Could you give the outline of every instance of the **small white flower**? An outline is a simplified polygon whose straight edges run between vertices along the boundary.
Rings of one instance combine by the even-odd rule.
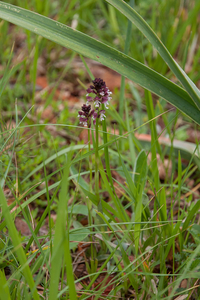
[[[105,103],[104,104],[106,109],[110,108],[109,107],[109,103],[107,102]]]
[[[87,125],[88,125],[86,121],[80,121],[80,124],[83,124],[83,126],[87,127]]]
[[[102,91],[101,93],[100,91],[100,95],[103,96],[106,94]]]
[[[106,118],[105,114],[102,113],[100,116],[100,121],[104,120]]]
[[[97,100],[94,102],[95,106],[96,107],[100,107],[101,102]]]

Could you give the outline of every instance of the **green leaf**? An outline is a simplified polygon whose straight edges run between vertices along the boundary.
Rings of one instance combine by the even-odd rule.
[[[147,156],[144,150],[142,150],[138,155],[136,159],[136,160],[133,173],[133,181],[137,189],[138,193],[139,194],[143,192],[146,181],[148,167],[147,164]]]
[[[88,235],[92,232],[88,229],[83,227],[81,228],[82,227],[78,228],[75,230],[71,230],[73,231],[69,233],[70,247],[70,249],[76,249],[77,246],[79,242],[84,240],[84,239],[88,237]]]
[[[169,67],[181,83],[191,97],[200,111],[200,92],[198,89],[172,57],[169,52],[161,41],[155,33],[143,18],[132,8],[128,4],[121,0],[105,0],[116,8],[123,14],[138,27],[138,28],[156,49],[165,62]],[[196,6],[197,12],[200,8],[200,1]]]

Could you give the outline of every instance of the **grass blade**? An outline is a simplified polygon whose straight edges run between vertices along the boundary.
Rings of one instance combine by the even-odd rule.
[[[114,6],[138,27],[138,28],[147,38],[150,42],[155,48],[172,71],[192,98],[194,102],[200,111],[200,93],[198,89],[189,78],[186,74],[176,62],[171,55],[167,49],[155,33],[151,28],[139,14],[126,3],[124,1],[120,0],[105,0]],[[197,12],[200,8],[200,1],[196,6],[196,7]]]
[[[68,228],[66,236],[66,221],[67,223],[67,227],[69,227],[69,223],[67,222],[68,218],[67,211],[68,210],[67,205],[68,205],[66,200],[67,196],[68,188],[68,179],[69,175],[70,165],[72,155],[70,152],[68,155],[67,162],[65,167],[61,185],[61,189],[59,197],[59,201],[57,214],[57,218],[55,230],[54,243],[51,262],[51,276],[50,285],[49,300],[53,300],[57,298],[59,280],[63,257],[65,257],[67,268],[67,278],[69,289],[70,299],[77,299],[72,268],[72,264],[69,247],[69,228]]]
[[[17,230],[15,226],[6,201],[2,188],[0,186],[0,202],[2,206],[2,209],[6,224],[8,228],[10,236],[18,258],[20,263],[23,267],[22,273],[23,273],[26,280],[32,292],[32,296],[34,300],[39,300],[40,298],[37,292],[33,277],[28,264],[27,263],[27,259],[21,244],[21,241],[18,234]]]
[[[0,298],[3,300],[8,300],[12,299],[10,297],[9,289],[7,284],[6,279],[4,272],[5,271],[1,271],[0,269]]]

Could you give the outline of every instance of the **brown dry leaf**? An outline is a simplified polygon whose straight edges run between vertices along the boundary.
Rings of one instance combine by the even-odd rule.
[[[83,288],[82,284],[79,282],[77,283],[75,283],[76,291],[81,291]]]
[[[183,294],[185,295],[181,295],[174,299],[175,300],[183,300],[187,298],[188,296],[188,294]]]
[[[169,178],[171,176],[172,170],[172,161],[168,160],[169,159],[164,159],[164,162],[162,162],[162,161],[159,154],[156,154],[158,166],[159,176],[161,180],[165,180],[166,176]],[[151,162],[151,151],[148,156],[148,160],[147,158],[149,165]],[[167,170],[167,174],[166,172]]]
[[[22,236],[27,236],[31,235],[30,229],[29,228],[26,222],[21,219],[18,217],[16,217],[15,220],[15,225],[18,231],[20,231]]]
[[[173,253],[172,246],[170,249],[167,257],[169,261],[173,261]]]
[[[38,286],[37,284],[37,289],[38,293],[42,296],[44,291],[44,287],[39,284]]]
[[[46,77],[44,76],[40,76],[36,78],[36,84],[43,89],[47,87],[49,85]]]
[[[200,188],[200,183],[199,183],[187,193],[181,196],[181,200],[182,200],[188,197],[192,194],[196,193],[197,195],[196,196],[198,199],[199,193],[198,189]]]
[[[187,288],[188,280],[186,279],[184,279],[181,281],[180,288],[186,289]]]

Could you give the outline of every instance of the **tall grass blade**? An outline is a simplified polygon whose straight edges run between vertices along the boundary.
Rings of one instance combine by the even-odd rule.
[[[51,264],[51,271],[50,275],[51,275],[49,291],[49,300],[53,300],[57,298],[58,288],[62,263],[64,256],[66,261],[67,275],[67,280],[69,288],[70,299],[77,299],[72,268],[72,263],[70,254],[69,239],[69,223],[67,223],[68,217],[68,195],[67,197],[68,189],[68,179],[72,154],[71,151],[68,155],[63,177],[61,185],[61,190],[59,196],[59,200],[58,207],[56,224],[55,229],[54,241],[54,245],[52,253]],[[66,222],[67,224],[67,231],[66,228]]]
[[[8,286],[7,284],[5,275],[4,270],[2,270],[4,271],[0,270],[0,299],[3,300],[11,300]]]
[[[39,300],[40,298],[37,292],[37,290],[34,282],[33,277],[28,264],[27,263],[27,259],[21,244],[21,241],[19,235],[15,226],[6,201],[2,188],[0,186],[0,201],[2,208],[4,218],[9,231],[9,234],[12,240],[13,245],[19,261],[22,266],[23,266],[23,270],[21,270],[25,278],[28,285],[29,285],[30,289],[32,292],[32,296],[34,300]]]
[[[134,237],[135,241],[135,248],[136,256],[138,253],[139,241],[141,230],[141,226],[140,222],[142,221],[142,213],[143,205],[142,201],[144,189],[146,183],[147,171],[148,170],[147,163],[147,158],[146,154],[144,150],[142,150],[138,155],[136,159],[134,168],[133,177],[133,181],[137,191],[136,193],[135,206],[135,219],[134,221],[136,222],[135,227]]]

